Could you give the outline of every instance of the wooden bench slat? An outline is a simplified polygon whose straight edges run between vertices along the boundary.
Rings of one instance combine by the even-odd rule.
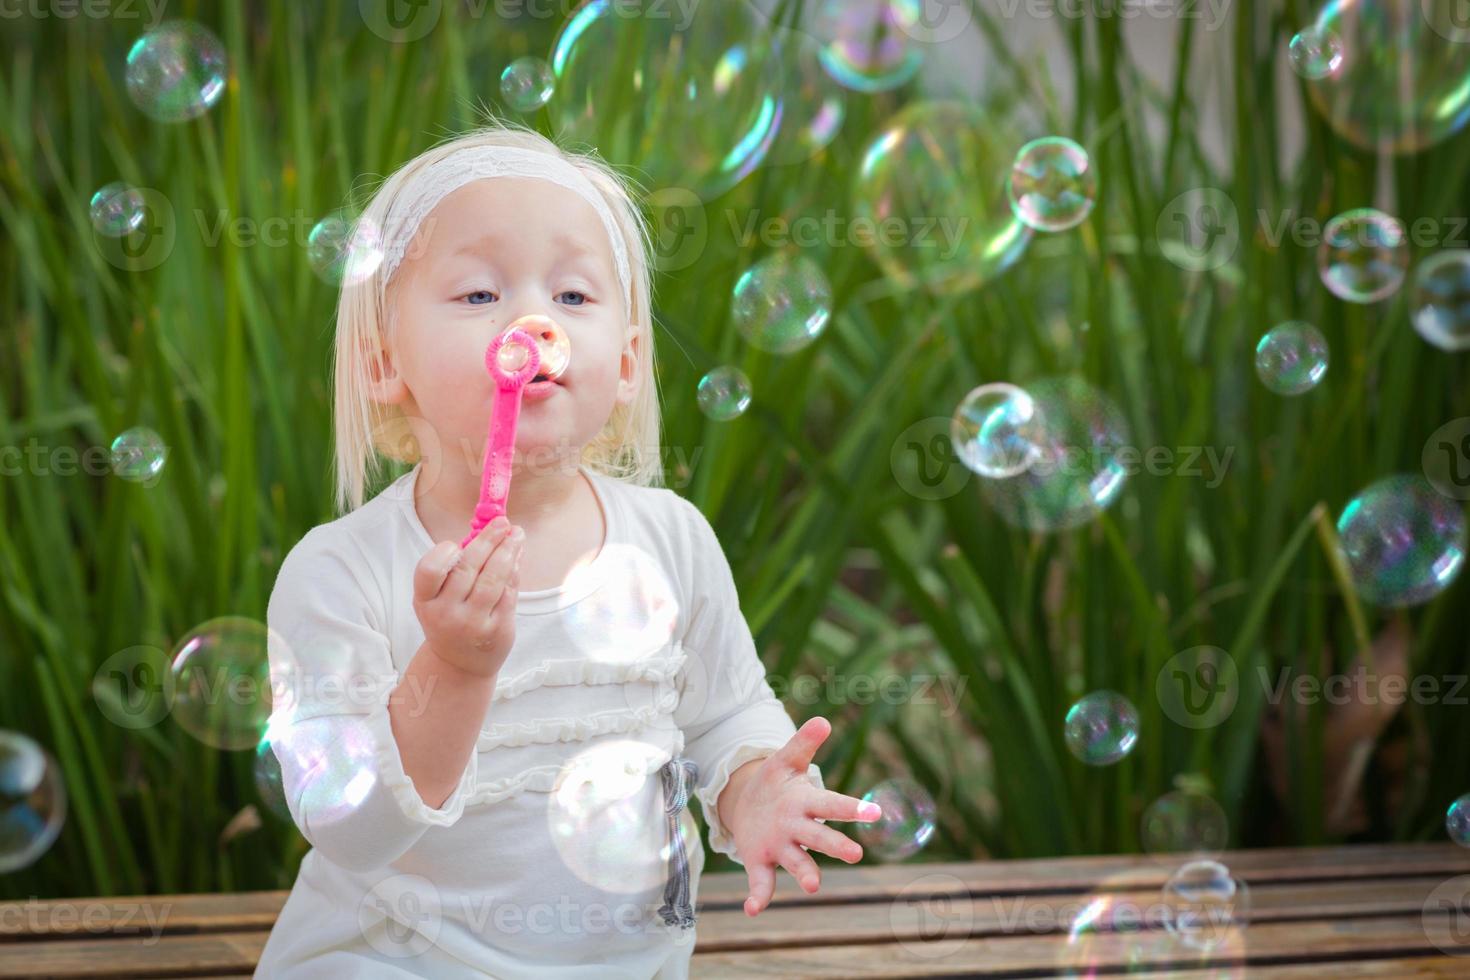
[[[1165,933],[1094,934],[1087,939],[1085,949],[1068,947],[1065,936],[974,938],[926,943],[898,943],[708,952],[695,951],[693,974],[703,978],[768,976],[821,978],[971,976],[980,977],[1052,976],[1069,966],[1092,964],[1098,973],[1137,975],[1149,963],[1158,975],[1171,977],[1209,965],[1197,957],[1190,963],[1188,949],[1170,941]],[[1340,964],[1374,958],[1409,958],[1418,952],[1455,960],[1431,946],[1417,915],[1352,920],[1348,923],[1265,923],[1251,927],[1234,944],[1215,951],[1214,966],[1230,963],[1279,965],[1284,961],[1310,962],[1319,974],[1326,969],[1336,973]],[[1470,960],[1459,959],[1460,977],[1470,973]]]

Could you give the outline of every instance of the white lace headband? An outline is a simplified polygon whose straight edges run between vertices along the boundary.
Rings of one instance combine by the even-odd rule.
[[[631,277],[627,252],[610,209],[586,175],[562,157],[541,151],[516,147],[479,145],[462,148],[431,164],[417,180],[409,193],[399,198],[390,209],[383,227],[384,258],[382,262],[383,282],[391,279],[419,225],[445,196],[472,180],[497,177],[531,177],[550,181],[575,192],[585,199],[599,215],[609,238],[627,311],[633,310]]]

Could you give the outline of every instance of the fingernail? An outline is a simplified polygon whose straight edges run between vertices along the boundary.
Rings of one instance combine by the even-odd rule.
[[[512,538],[518,542],[523,540],[525,536],[523,528],[517,526],[512,533]]]
[[[858,813],[859,817],[865,820],[872,820],[881,817],[881,807],[873,802],[869,801],[861,804],[858,809]]]

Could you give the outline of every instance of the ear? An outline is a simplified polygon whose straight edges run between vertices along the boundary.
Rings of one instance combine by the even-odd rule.
[[[639,328],[635,325],[630,325],[620,361],[620,374],[616,399],[617,403],[623,405],[630,404],[642,381],[639,370],[641,349]]]
[[[384,404],[397,404],[405,401],[408,395],[408,389],[397,369],[390,350],[385,343],[375,354],[368,355],[367,367],[368,387],[369,396],[375,401]]]

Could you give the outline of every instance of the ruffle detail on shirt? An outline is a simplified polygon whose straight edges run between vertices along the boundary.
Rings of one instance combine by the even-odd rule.
[[[450,827],[458,821],[478,778],[478,759],[476,753],[471,752],[458,784],[439,809],[429,808],[405,772],[397,744],[392,731],[387,700],[392,688],[384,688],[382,702],[362,719],[372,734],[375,751],[376,774],[379,781],[387,786],[405,814],[416,821],[435,826]]]
[[[623,708],[594,713],[580,717],[543,718],[528,722],[514,722],[498,724],[480,732],[476,749],[483,751],[503,746],[521,746],[534,743],[585,741],[596,736],[608,734],[623,734],[642,730],[659,718],[671,716],[680,699],[680,692],[671,682],[659,685],[659,692],[652,703],[635,708]]]
[[[729,781],[731,774],[748,762],[768,757],[778,751],[784,743],[754,742],[740,745],[733,753],[728,754],[717,763],[705,788],[696,791],[708,830],[709,845],[713,851],[726,855],[743,866],[743,862],[736,853],[733,837],[719,817],[717,803],[719,795]],[[807,776],[816,788],[825,789],[819,767],[814,763],[808,766]]]
[[[512,776],[483,781],[470,792],[464,801],[464,805],[482,805],[496,803],[524,792],[550,793],[555,791],[566,768],[563,764],[549,764],[526,769]],[[679,754],[683,748],[682,734],[676,731],[675,743],[668,751],[652,754],[645,769],[645,775],[656,772],[669,759]]]
[[[504,701],[543,686],[596,685],[624,683],[645,680],[661,683],[672,680],[688,655],[676,644],[673,648],[675,653],[623,662],[600,661],[588,659],[547,661],[529,668],[502,683],[497,683],[492,698],[492,703]]]

